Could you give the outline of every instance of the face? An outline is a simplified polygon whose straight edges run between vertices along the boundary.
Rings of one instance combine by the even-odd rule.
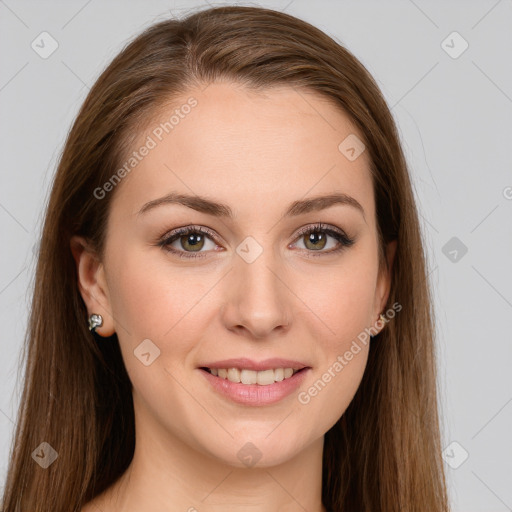
[[[374,326],[389,294],[389,274],[379,273],[377,232],[374,198],[367,151],[354,159],[354,152],[339,144],[348,137],[361,136],[347,116],[319,95],[284,87],[256,93],[233,83],[217,83],[188,93],[159,115],[133,147],[134,152],[146,143],[151,148],[113,190],[104,257],[95,267],[86,250],[77,258],[89,313],[100,312],[105,320],[98,334],[117,333],[125,365],[132,383],[137,425],[158,430],[169,445],[179,443],[199,453],[235,466],[244,466],[244,456],[258,457],[260,466],[271,466],[292,458],[307,446],[320,439],[340,418],[355,394],[366,366],[369,343],[354,343],[365,329]],[[349,201],[297,203],[334,194],[344,195]],[[167,134],[159,124],[169,120],[177,108],[179,112]],[[267,371],[280,368],[304,369],[284,379],[291,370]],[[234,367],[245,371],[229,370],[227,381],[222,370]],[[184,204],[175,201],[178,195],[189,197]],[[239,377],[254,384],[233,383]]]

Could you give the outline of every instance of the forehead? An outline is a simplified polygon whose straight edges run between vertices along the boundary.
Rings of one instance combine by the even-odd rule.
[[[160,110],[147,124],[130,149],[139,153],[136,164],[117,187],[114,203],[127,214],[133,214],[146,202],[173,191],[211,197],[230,205],[237,215],[273,213],[278,214],[285,204],[308,196],[338,192],[352,195],[363,205],[367,218],[374,218],[373,192],[367,152],[354,159],[353,153],[346,153],[347,146],[356,146],[363,137],[349,117],[329,100],[315,92],[289,87],[281,87],[255,91],[238,84],[225,82],[191,89]],[[144,146],[151,148],[141,157],[139,149]],[[127,154],[122,166],[131,156]]]

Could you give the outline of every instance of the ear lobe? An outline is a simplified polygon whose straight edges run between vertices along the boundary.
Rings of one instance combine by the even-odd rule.
[[[79,290],[87,308],[89,317],[92,313],[99,314],[103,317],[103,325],[95,330],[100,336],[107,337],[113,335],[115,331],[112,314],[107,284],[104,273],[104,267],[97,255],[85,238],[77,236],[73,236],[70,241],[70,248],[76,264]]]

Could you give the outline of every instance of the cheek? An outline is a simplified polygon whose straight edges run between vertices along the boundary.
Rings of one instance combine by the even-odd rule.
[[[147,253],[126,251],[123,258],[113,263],[109,287],[112,291],[111,303],[124,364],[138,399],[138,406],[151,409],[151,414],[159,418],[163,424],[172,421],[165,416],[171,401],[174,409],[184,411],[190,409],[190,395],[182,387],[184,369],[189,367],[199,341],[208,328],[208,291],[213,287],[218,276],[198,273],[192,266],[185,268],[171,263],[164,257],[148,257]]]
[[[109,284],[112,311],[117,325],[116,330],[124,345],[130,345],[132,349],[145,339],[150,339],[163,351],[172,339],[173,354],[178,355],[188,348],[187,339],[194,339],[193,332],[200,328],[202,314],[197,315],[201,308],[202,300],[214,283],[214,275],[209,279],[207,274],[200,275],[193,267],[179,267],[162,257],[148,257],[146,248],[146,254],[142,251],[120,252],[125,257],[112,261]]]
[[[299,400],[307,408],[312,418],[318,415],[323,418],[323,428],[328,428],[338,420],[352,400],[359,386],[366,367],[369,348],[369,336],[365,329],[371,326],[377,273],[377,260],[369,243],[366,247],[360,246],[358,251],[353,252],[340,261],[340,265],[323,274],[319,273],[315,274],[315,286],[309,286],[306,302],[316,315],[314,323],[319,329],[312,328],[311,336],[318,342],[319,365]]]
[[[328,282],[328,292],[321,296],[316,297],[316,312],[322,321],[316,323],[323,326],[316,333],[311,333],[317,341],[319,364],[306,387],[298,397],[300,403],[304,405],[306,415],[314,424],[321,417],[321,423],[315,427],[324,432],[330,428],[344,413],[357,391],[366,368],[370,338],[364,330],[371,324],[369,319],[373,298],[371,273],[352,273],[341,273]]]
[[[377,273],[377,261],[370,252],[359,250],[347,255],[340,262],[339,266],[314,272],[309,271],[303,281],[302,289],[307,291],[301,296],[308,307],[315,313],[318,325],[323,327],[325,334],[322,338],[329,351],[333,349],[343,349],[345,344],[351,340],[372,323],[372,315],[375,297]]]

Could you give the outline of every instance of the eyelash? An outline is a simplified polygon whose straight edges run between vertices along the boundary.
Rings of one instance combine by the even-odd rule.
[[[213,231],[207,228],[199,226],[187,226],[189,227],[179,228],[160,239],[157,245],[161,247],[165,250],[185,259],[202,258],[206,256],[205,252],[199,252],[195,253],[173,249],[169,245],[184,235],[200,233],[209,237],[215,241],[216,237]],[[322,223],[318,223],[313,225],[305,227],[298,232],[296,238],[297,240],[304,235],[319,232],[324,233],[334,238],[341,244],[338,248],[327,251],[319,251],[318,254],[313,254],[318,251],[307,251],[305,252],[312,253],[307,257],[317,257],[329,254],[337,253],[353,245],[355,240],[349,237],[341,230],[331,228]]]

